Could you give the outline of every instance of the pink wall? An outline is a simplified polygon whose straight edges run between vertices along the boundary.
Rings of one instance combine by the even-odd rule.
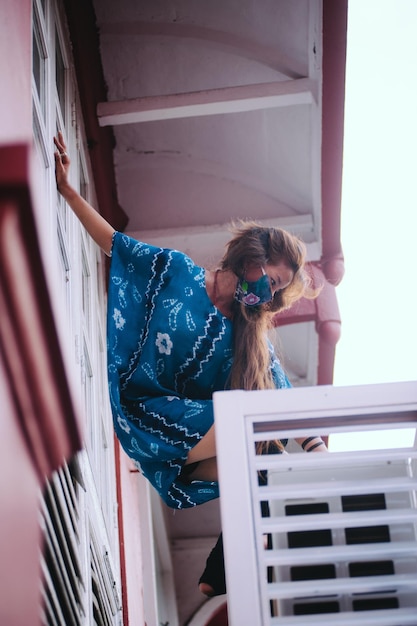
[[[31,21],[32,1],[28,0],[1,0],[0,7],[0,67],[1,87],[0,108],[0,144],[19,142],[32,142],[31,74]]]
[[[45,464],[37,465],[42,459],[42,446],[34,434],[36,428],[31,429],[31,433],[39,444],[34,446],[21,424],[25,421],[16,393],[16,386],[19,382],[16,372],[20,357],[25,360],[27,355],[9,348],[17,338],[7,325],[11,320],[6,286],[8,270],[2,264],[1,281],[0,315],[2,322],[2,345],[0,365],[0,391],[2,416],[0,422],[0,455],[1,461],[0,484],[0,561],[1,565],[0,606],[0,623],[10,626],[40,625],[41,606],[40,581],[40,560],[41,538],[39,522],[39,475],[45,471]],[[30,215],[28,181],[22,180],[21,173],[26,171],[25,160],[28,154],[24,147],[32,145],[31,48],[31,26],[32,0],[0,0],[0,73],[1,85],[0,108],[0,140],[2,173],[0,183],[0,215],[2,228],[6,216],[12,215],[12,221],[17,231],[20,225],[18,216],[21,210]],[[14,143],[22,159],[13,165],[10,160],[10,153],[15,156]],[[35,425],[30,418],[30,427]],[[36,402],[31,395],[29,401]],[[4,342],[8,344],[7,351]]]
[[[141,497],[138,489],[137,476],[137,471],[132,462],[121,449],[117,440],[115,438],[116,466],[118,497],[118,510],[121,568],[124,622],[125,626],[134,626],[144,624],[143,572],[142,567],[141,522],[140,514],[141,506]]]
[[[40,535],[38,507],[38,485],[34,469],[28,454],[25,440],[19,427],[15,409],[6,380],[3,361],[0,359],[0,391],[2,416],[0,420],[0,455],[1,461],[0,484],[0,552],[1,574],[0,597],[0,624],[10,626],[40,625],[40,566],[39,555]]]

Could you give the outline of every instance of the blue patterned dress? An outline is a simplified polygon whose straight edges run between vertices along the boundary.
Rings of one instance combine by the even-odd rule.
[[[110,399],[116,434],[124,449],[159,493],[168,506],[175,508],[191,507],[218,497],[218,483],[195,481],[188,484],[180,475],[189,451],[207,432],[213,423],[212,393],[226,388],[232,362],[232,323],[212,303],[207,294],[205,283],[205,270],[179,251],[154,247],[135,240],[121,233],[114,234],[109,282],[107,327],[108,337],[108,375]],[[277,359],[271,351],[271,366],[277,387],[291,386]]]

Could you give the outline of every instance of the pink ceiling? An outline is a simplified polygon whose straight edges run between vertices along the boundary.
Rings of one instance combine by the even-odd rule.
[[[249,1],[197,3],[191,0],[179,2],[117,2],[102,0],[95,2],[108,103],[124,105],[138,99],[147,99],[150,107],[159,104],[160,112],[156,120],[136,123],[120,123],[117,113],[104,122],[112,125],[116,141],[114,160],[119,202],[129,217],[128,231],[144,236],[148,234],[169,246],[177,233],[189,232],[188,252],[198,256],[202,248],[193,249],[193,236],[199,230],[213,228],[218,232],[231,218],[246,217],[267,221],[294,218],[306,237],[314,240],[320,238],[320,169],[321,15],[318,3],[281,1],[267,2]],[[306,77],[311,79],[314,102],[272,106],[267,101],[259,108],[249,102],[247,109],[225,112],[234,94],[226,91],[237,87],[249,89],[259,86],[258,95],[263,96],[265,84],[296,81]],[[168,95],[207,93],[222,89],[226,92],[218,109],[208,107],[206,114],[195,116],[190,110],[181,118],[170,118],[164,108]]]

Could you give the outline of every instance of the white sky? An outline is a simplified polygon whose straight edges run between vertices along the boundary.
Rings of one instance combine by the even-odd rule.
[[[334,385],[364,384],[417,379],[417,0],[349,0],[342,215],[342,243],[345,259],[345,275],[337,290],[342,322],[342,335],[336,350]]]

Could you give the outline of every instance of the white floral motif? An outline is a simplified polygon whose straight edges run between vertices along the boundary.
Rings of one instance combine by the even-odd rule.
[[[162,333],[158,332],[157,334],[157,338],[155,342],[156,346],[157,346],[160,353],[163,354],[170,355],[173,344],[168,334],[169,333]]]
[[[126,321],[123,317],[120,310],[115,308],[114,310],[113,317],[115,324],[115,325],[118,330],[122,330],[123,329],[126,322]]]

